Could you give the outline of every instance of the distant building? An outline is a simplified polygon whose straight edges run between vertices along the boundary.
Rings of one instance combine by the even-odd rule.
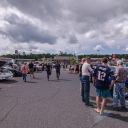
[[[35,59],[15,59],[15,63],[19,64],[23,64],[25,62],[30,63],[31,61],[35,61]]]
[[[54,59],[54,61],[57,61],[62,64],[70,64],[70,60],[74,57],[70,56],[55,56]]]
[[[8,63],[14,63],[14,59],[12,58],[0,57],[0,61],[4,61]]]

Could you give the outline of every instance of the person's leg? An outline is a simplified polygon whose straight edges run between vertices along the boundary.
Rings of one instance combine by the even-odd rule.
[[[25,80],[24,75],[25,74],[22,74],[23,82]]]
[[[33,78],[35,78],[34,73],[34,67],[32,70],[32,74]]]
[[[101,104],[101,108],[100,113],[101,115],[104,111],[104,109],[107,103],[107,99],[105,98],[104,97]]]
[[[24,80],[26,83],[27,75],[27,74],[24,74]]]
[[[49,73],[47,71],[47,79],[49,82]]]
[[[85,80],[85,76],[82,76],[82,101],[86,102],[85,101],[85,83],[86,85]]]
[[[32,69],[30,67],[29,71],[30,75],[30,78],[32,78]]]
[[[96,100],[97,108],[95,110],[98,112],[100,112],[101,108],[101,98],[98,96],[96,96]]]
[[[82,82],[81,91],[82,101],[85,102],[84,95],[84,86]]]
[[[59,81],[59,72],[57,70],[57,78]]]
[[[122,110],[126,109],[125,97],[124,93],[125,95],[125,84],[121,84],[120,87],[119,94],[121,107]]]
[[[58,73],[59,79],[60,77],[60,70]]]
[[[114,110],[118,110],[118,103],[119,93],[118,84],[115,84],[113,88],[113,108]]]
[[[86,75],[85,80],[84,90],[85,104],[88,105],[90,104],[89,100],[90,96],[90,86],[89,77],[87,76]]]
[[[56,77],[58,80],[58,73],[56,69]]]
[[[21,75],[23,76],[23,81],[26,82],[26,74]]]
[[[56,78],[59,79],[59,72],[60,71],[56,70]]]
[[[83,77],[79,76],[80,82],[80,93],[82,97],[82,78]]]
[[[34,78],[35,78],[34,73],[34,71],[32,75],[33,77]]]

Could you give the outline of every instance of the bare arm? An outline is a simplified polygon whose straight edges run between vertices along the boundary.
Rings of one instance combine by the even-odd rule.
[[[115,80],[112,80],[110,85],[109,86],[110,91],[115,83]]]

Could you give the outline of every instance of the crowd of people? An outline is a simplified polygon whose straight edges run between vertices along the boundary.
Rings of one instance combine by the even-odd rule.
[[[94,105],[90,103],[90,76],[92,79],[92,83],[95,88],[96,92],[96,102],[97,108],[95,109],[94,110],[101,115],[104,113],[105,106],[107,105],[108,98],[113,98],[113,110],[118,111],[119,109],[119,99],[120,101],[120,106],[122,111],[127,111],[125,97],[125,91],[124,93],[125,87],[125,82],[128,77],[128,69],[127,69],[123,66],[123,62],[121,60],[117,60],[114,74],[112,74],[111,70],[108,64],[108,58],[104,57],[101,61],[101,63],[96,65],[94,69],[93,67],[92,69],[91,60],[90,58],[82,58],[80,63],[79,66],[79,75],[81,83],[81,94],[82,102],[84,102],[86,106],[92,106]],[[34,65],[32,62],[28,64],[26,63],[24,63],[21,68],[21,71],[23,75],[23,81],[26,82],[26,80],[28,72],[29,72],[31,78],[35,78],[34,73]],[[47,75],[47,80],[49,81],[52,71],[53,66],[49,63],[47,63],[46,65],[45,63],[45,68]],[[54,66],[56,73],[56,77],[58,81],[60,76],[60,71],[61,67],[60,63],[56,62]]]
[[[105,106],[107,105],[108,98],[113,98],[113,110],[118,111],[119,109],[119,99],[120,101],[120,106],[122,111],[127,111],[125,97],[125,91],[124,93],[125,87],[125,82],[128,76],[128,70],[123,66],[123,62],[120,60],[119,59],[116,63],[116,69],[113,75],[112,74],[110,67],[108,65],[108,57],[107,59],[106,57],[102,59],[101,64],[95,65],[97,66],[93,69],[91,66],[91,59],[89,58],[82,58],[81,63],[79,67],[79,75],[81,83],[81,94],[82,100],[85,104],[87,106],[92,106],[92,104],[90,102],[90,76],[92,76],[92,82],[95,88],[96,92],[96,102],[97,108],[95,109],[94,110],[101,115],[104,113]],[[111,89],[113,92],[113,97],[111,94]]]
[[[34,67],[35,69],[33,61],[32,63],[31,61],[28,65],[25,61],[24,63],[21,67],[21,71],[24,83],[25,82],[27,81],[27,74],[29,73],[30,74],[30,78],[34,78],[33,79],[35,78],[34,73],[35,70]],[[47,63],[43,65],[42,68],[44,71],[44,68],[47,74],[47,78],[48,82],[52,73],[52,70],[53,66],[49,63]],[[54,66],[54,67],[56,71],[56,77],[59,81],[60,74],[60,71],[61,67],[60,63],[57,61]]]

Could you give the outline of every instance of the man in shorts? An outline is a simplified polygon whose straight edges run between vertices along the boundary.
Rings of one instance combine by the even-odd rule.
[[[109,89],[111,84],[113,84],[113,79],[110,83],[109,78],[111,74],[111,69],[108,67],[107,62],[108,64],[108,60],[106,57],[102,59],[102,61],[101,65],[98,65],[94,71],[93,78],[93,83],[96,88],[96,100],[97,108],[94,110],[99,113],[101,114],[99,115],[102,115],[104,111],[105,106],[107,103],[107,98],[110,97],[111,97],[110,91]]]
[[[30,62],[28,66],[29,66],[30,77],[36,78],[34,76],[34,66],[33,62]]]

